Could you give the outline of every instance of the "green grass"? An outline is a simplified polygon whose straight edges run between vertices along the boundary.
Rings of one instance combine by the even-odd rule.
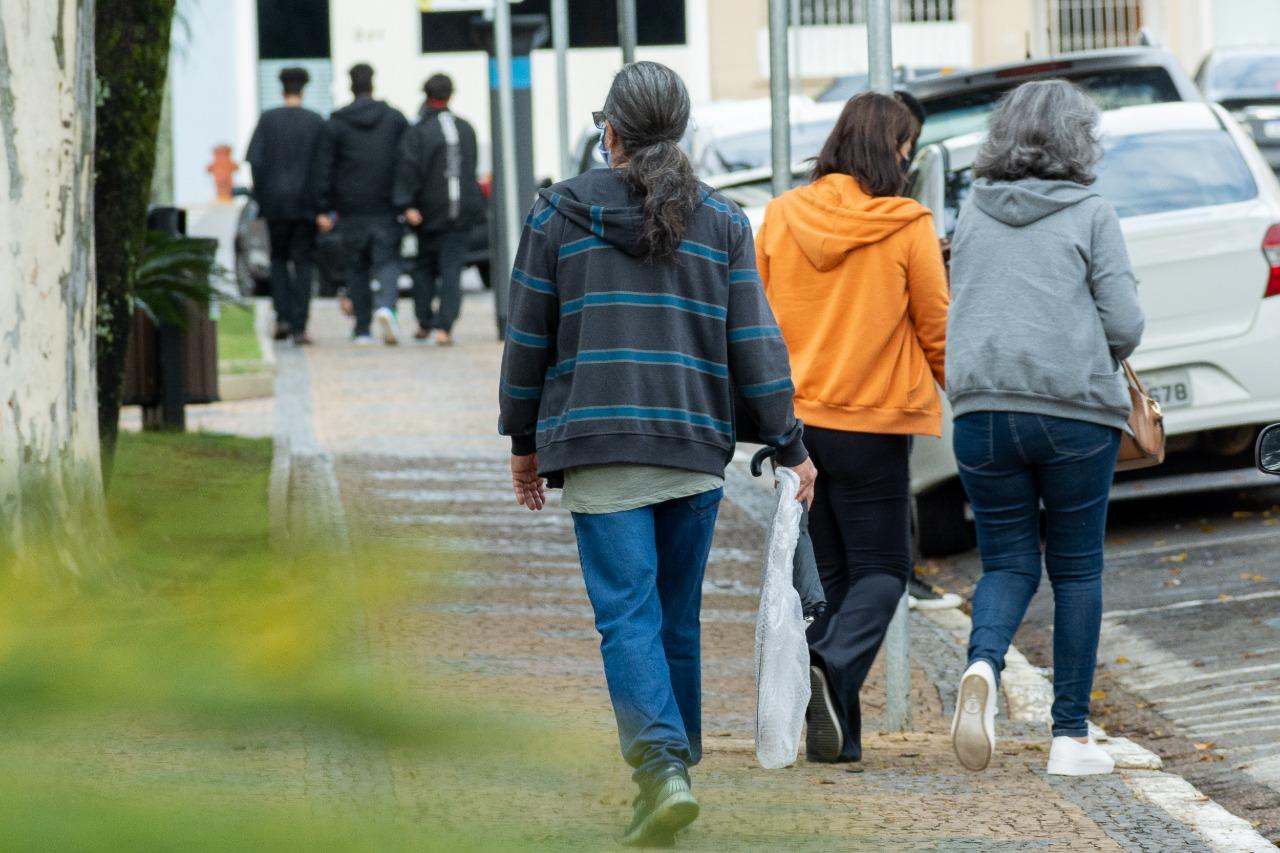
[[[583,759],[581,735],[523,712],[480,711],[448,678],[425,668],[432,652],[418,633],[380,632],[430,603],[432,560],[419,546],[357,541],[350,556],[323,547],[280,553],[268,548],[271,442],[205,434],[125,434],[121,435],[106,508],[115,540],[73,579],[0,567],[0,850],[6,853],[81,851],[242,851],[364,853],[561,850],[567,837],[591,850],[612,846],[605,826],[587,837],[560,826],[559,810],[581,811],[564,798],[592,762]],[[608,754],[608,738],[600,741],[590,754]]]
[[[255,312],[253,306],[225,305],[221,309],[217,325],[219,361],[232,365],[261,362],[263,355],[255,329]]]

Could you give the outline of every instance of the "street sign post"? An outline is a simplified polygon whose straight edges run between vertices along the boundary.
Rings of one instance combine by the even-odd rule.
[[[904,592],[898,603],[894,616],[887,630],[884,647],[885,657],[886,702],[885,727],[890,731],[905,731],[911,728],[909,636],[909,596]],[[867,0],[867,22],[869,87],[872,91],[893,95],[893,73],[890,0]]]
[[[617,11],[619,42],[623,56],[623,64],[629,64],[634,62],[637,42],[637,25],[635,0],[617,0]]]
[[[789,0],[769,0],[768,14],[770,71],[772,194],[776,197],[790,189],[791,157],[789,108],[790,104],[788,24]]]

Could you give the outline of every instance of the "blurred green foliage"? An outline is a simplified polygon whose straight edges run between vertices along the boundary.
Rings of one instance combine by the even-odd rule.
[[[279,555],[267,549],[267,492],[271,442],[206,435],[122,434],[108,510],[117,539],[77,586],[54,588],[29,574],[0,571],[0,851],[356,851],[528,849],[517,830],[464,813],[450,830],[450,787],[425,785],[427,802],[405,803],[393,780],[478,761],[501,780],[513,754],[524,755],[507,780],[484,785],[545,784],[535,751],[511,746],[530,731],[527,721],[494,719],[455,707],[428,677],[387,671],[369,658],[369,617],[403,601],[407,581],[397,554],[363,552],[357,560],[331,551]]]
[[[252,366],[260,368],[263,360],[263,355],[255,330],[255,313],[252,304],[241,305],[234,304],[221,306],[217,326],[219,363],[225,365],[221,372],[234,372],[236,368]]]

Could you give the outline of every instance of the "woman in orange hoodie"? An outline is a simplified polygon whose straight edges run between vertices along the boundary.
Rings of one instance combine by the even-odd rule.
[[[941,403],[936,385],[943,385],[948,290],[938,237],[928,208],[899,195],[905,180],[903,164],[920,127],[910,111],[894,97],[870,93],[851,98],[817,159],[812,184],[789,191],[769,204],[756,243],[758,269],[791,357],[797,415],[806,423],[805,440],[819,473],[808,525],[830,609],[809,630],[813,692],[808,714],[807,756],[816,761],[857,761],[861,758],[859,693],[912,570],[908,460],[911,435],[940,435]]]

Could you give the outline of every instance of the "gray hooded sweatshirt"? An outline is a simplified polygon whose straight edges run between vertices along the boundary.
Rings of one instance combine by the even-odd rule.
[[[1118,361],[1128,357],[1140,343],[1144,320],[1117,215],[1111,205],[1086,186],[1070,182],[1029,179],[1013,182],[991,182],[975,181],[970,202],[963,207],[952,245],[951,290],[946,359],[947,391],[956,417],[976,411],[1022,412],[1069,418],[1125,429],[1130,411],[1129,395]]]

